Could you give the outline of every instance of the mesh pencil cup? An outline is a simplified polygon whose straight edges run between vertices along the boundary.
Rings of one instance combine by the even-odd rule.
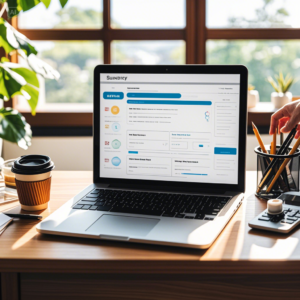
[[[290,191],[299,191],[299,178],[300,156],[300,151],[298,148],[293,155],[288,155],[288,154],[292,148],[290,146],[284,155],[270,154],[264,153],[258,145],[254,150],[257,155],[257,181],[256,196],[260,198],[267,199],[273,199],[279,197],[282,193]],[[267,190],[274,178],[276,174],[283,162],[286,158],[290,158],[290,160],[276,181],[269,193],[267,193]],[[277,160],[271,171],[266,172],[269,165],[275,157]],[[276,151],[277,153],[281,146],[276,146]]]

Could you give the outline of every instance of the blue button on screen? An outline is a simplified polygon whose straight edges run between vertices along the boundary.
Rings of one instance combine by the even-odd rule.
[[[227,148],[215,147],[214,150],[214,154],[221,155],[236,155],[237,153],[237,149],[235,148]]]
[[[210,101],[199,101],[181,100],[144,100],[141,99],[137,100],[127,100],[127,103],[130,104],[137,104],[156,105],[199,105],[208,106],[212,105],[212,102]]]
[[[175,99],[177,98],[181,98],[181,94],[179,93],[127,93],[127,97],[130,98],[171,98]]]
[[[103,94],[103,98],[109,100],[120,100],[124,98],[124,93],[122,92],[104,92]]]

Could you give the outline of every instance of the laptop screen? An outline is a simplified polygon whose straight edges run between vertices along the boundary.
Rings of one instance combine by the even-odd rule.
[[[100,177],[122,179],[135,179],[169,181],[209,183],[238,184],[238,164],[240,81],[240,75],[233,74],[107,74],[101,73],[100,78]]]

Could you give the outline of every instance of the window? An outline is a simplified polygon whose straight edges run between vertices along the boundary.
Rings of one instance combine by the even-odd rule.
[[[113,41],[111,45],[112,51],[112,63],[115,64],[185,64],[185,45],[184,41]]]
[[[28,11],[20,13],[18,20],[18,27],[22,29],[68,29],[97,28],[103,28],[103,5],[102,1],[88,0],[84,1],[78,0],[69,0],[63,10],[58,1],[52,1],[47,10],[44,5],[39,5]]]
[[[300,10],[300,2],[296,0],[270,0],[272,1],[262,0],[243,1],[237,0],[207,0],[207,27],[210,28],[300,28],[300,20],[298,14]]]
[[[252,84],[259,92],[260,96],[260,101],[265,102],[270,101],[270,95],[273,90],[270,84],[266,80],[267,76],[272,76],[282,71],[285,74],[289,73],[300,78],[300,42],[298,41],[268,40],[270,41],[262,40],[264,41],[252,40],[248,41],[242,40],[237,41],[219,40],[210,40],[206,42],[207,62],[209,64],[242,64],[247,66],[249,73],[248,78],[248,82]],[[291,88],[291,92],[295,95],[300,95],[300,82],[296,82]]]
[[[91,104],[93,101],[93,74],[94,66],[103,63],[103,41],[36,41],[33,43],[36,48],[40,57],[59,71],[60,77],[59,81],[47,79],[40,77],[40,87],[41,85],[40,96],[37,111],[50,110],[54,111],[63,109],[67,110],[68,106],[64,104]],[[18,104],[22,110],[29,109],[25,99],[19,99]],[[89,110],[91,105],[81,106],[77,108]]]
[[[168,29],[173,28],[185,28],[185,0],[153,0],[149,1],[139,0],[111,0],[111,28],[143,29],[156,28],[160,29],[164,28]]]
[[[299,41],[287,40],[285,39],[294,38],[293,33],[300,35],[300,20],[297,13],[300,9],[300,2],[293,0],[278,0],[274,1],[264,0],[243,1],[243,3],[237,0],[207,0],[207,28],[223,28],[218,30],[212,30],[212,32],[217,32],[225,37],[226,34],[232,34],[231,39],[223,40],[209,39],[206,43],[206,62],[209,64],[241,64],[246,65],[249,71],[249,76],[248,81],[260,92],[260,101],[269,103],[272,87],[266,82],[266,78],[280,72],[285,74],[289,73],[295,77],[300,77],[300,45]],[[300,82],[294,84],[291,90],[294,95],[300,95]],[[246,40],[242,37],[250,33],[252,37]],[[218,13],[214,8],[218,6]]]
[[[30,116],[25,102],[16,99],[12,104],[23,112],[29,123],[35,126],[92,126],[92,71],[95,65],[102,63],[127,64],[221,64],[225,63],[244,64],[249,68],[249,82],[259,90],[262,101],[270,101],[271,88],[264,78],[280,71],[300,77],[300,20],[298,16],[300,0],[254,0],[250,1],[230,0],[89,0],[70,0],[64,9],[60,9],[59,0],[53,0],[47,11],[42,4],[27,12],[20,14],[17,20],[13,20],[14,26],[32,40],[39,51],[39,55],[57,68],[61,74],[61,80],[57,82],[49,81],[40,83],[45,88],[41,92],[38,112],[35,117]],[[293,94],[300,95],[300,81],[292,89]]]

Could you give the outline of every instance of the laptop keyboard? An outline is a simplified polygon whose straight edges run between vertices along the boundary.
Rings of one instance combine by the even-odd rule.
[[[221,197],[202,195],[172,194],[165,193],[143,192],[123,190],[101,189],[95,189],[78,202],[72,209],[75,209],[101,211],[147,215],[174,218],[172,217],[178,218],[208,220],[212,220],[216,217],[231,198],[232,197],[219,196]]]

